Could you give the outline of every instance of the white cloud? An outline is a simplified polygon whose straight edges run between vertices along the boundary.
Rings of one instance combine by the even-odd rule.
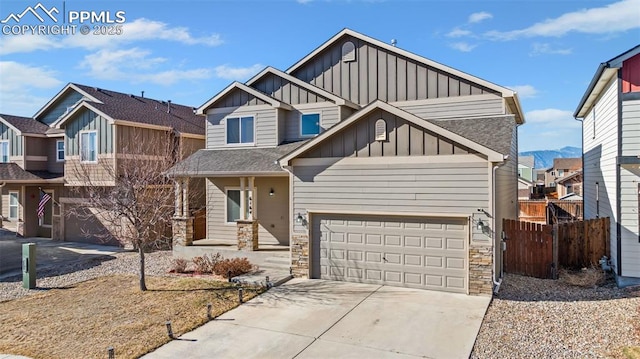
[[[228,80],[239,80],[237,81],[245,80],[251,76],[256,74],[265,67],[260,64],[255,64],[251,66],[247,67],[232,67],[225,64],[218,66],[214,69],[216,77]]]
[[[463,52],[469,52],[473,50],[478,45],[474,45],[464,42],[455,42],[457,43],[453,43],[449,44],[450,47],[456,50]]]
[[[544,43],[534,43],[532,46],[532,50],[529,55],[533,56],[547,54],[568,55],[572,53],[572,48],[553,48],[550,44]]]
[[[78,32],[74,35],[62,36],[40,36],[26,35],[22,36],[4,35],[0,41],[0,53],[5,54],[31,52],[39,50],[43,51],[60,48],[82,48],[92,50],[117,47],[118,45],[141,41],[163,40],[191,45],[217,46],[223,43],[220,34],[212,34],[200,37],[193,35],[187,27],[171,27],[168,23],[140,18],[122,25],[122,35],[83,35]]]
[[[448,33],[447,34],[446,36],[449,37],[455,38],[468,36],[472,35],[472,32],[468,30],[466,30],[456,27]]]
[[[573,116],[573,112],[565,110],[555,109],[549,108],[551,109],[535,110],[525,113],[525,117],[526,121],[530,123],[545,124],[552,123],[560,125],[566,121],[572,124],[579,124],[579,122],[574,120]]]
[[[167,59],[160,57],[151,57],[151,52],[147,50],[136,48],[122,50],[101,50],[92,54],[86,55],[84,59],[80,64],[80,68],[88,69],[88,75],[98,79],[109,80],[116,80],[128,81],[134,83],[147,82],[166,86],[171,85],[177,82],[187,80],[191,81],[196,80],[204,80],[212,77],[212,70],[204,68],[185,70],[179,69],[165,70],[159,69],[160,65],[167,63]]]
[[[525,37],[560,37],[572,32],[577,32],[591,34],[607,34],[617,32],[621,32],[640,27],[640,23],[638,20],[638,10],[640,7],[640,0],[624,0],[619,2],[610,4],[606,6],[580,10],[564,14],[556,18],[543,21],[523,29],[501,32],[503,31],[491,31],[484,34],[488,37],[495,40],[512,40]]]
[[[531,85],[516,85],[514,86],[506,86],[509,88],[517,92],[518,95],[520,99],[527,98],[531,98],[535,97],[538,93],[537,89],[536,89]]]
[[[521,151],[547,149],[555,149],[567,146],[581,146],[581,123],[574,119],[571,111],[558,109],[549,108],[547,109],[535,110],[525,113],[526,124],[519,128],[519,146]]]
[[[38,95],[39,91],[56,87],[60,87],[63,83],[56,77],[57,73],[45,67],[35,67],[11,61],[0,61],[0,77],[3,79],[0,82],[0,112],[10,114],[24,116],[31,116],[47,101],[47,97]]]
[[[493,18],[493,15],[487,12],[476,12],[478,13],[474,13],[469,16],[468,21],[470,23],[478,23],[487,19],[489,19]]]

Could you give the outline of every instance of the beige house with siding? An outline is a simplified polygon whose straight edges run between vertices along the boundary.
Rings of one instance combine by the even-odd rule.
[[[74,189],[85,186],[90,182],[100,186],[113,186],[118,166],[128,159],[124,154],[135,141],[143,141],[152,145],[142,151],[139,156],[152,156],[155,148],[167,145],[156,141],[171,136],[177,159],[183,158],[204,147],[204,122],[202,117],[194,115],[194,108],[171,103],[78,84],[70,83],[56,95],[32,118],[22,118],[2,115],[0,119],[2,138],[9,142],[10,153],[5,163],[0,163],[0,185],[2,189],[2,204],[3,226],[24,236],[39,236],[70,241],[93,242],[104,242],[96,234],[106,228],[99,219],[81,220],[71,215],[70,209],[82,205],[83,201]],[[36,212],[40,197],[40,189],[51,194],[53,199],[46,204],[44,219],[39,219]],[[110,244],[119,244],[113,238]]]
[[[206,118],[206,146],[169,171],[177,183],[176,208],[186,207],[187,178],[206,178],[207,240],[251,251],[267,246],[282,246],[290,249],[291,269],[294,276],[392,285],[473,294],[490,294],[501,279],[503,243],[500,235],[502,218],[517,218],[517,126],[525,121],[515,92],[345,28],[285,71],[268,67],[243,84],[234,82],[196,110]],[[182,246],[192,245],[188,214],[178,210],[173,230]]]

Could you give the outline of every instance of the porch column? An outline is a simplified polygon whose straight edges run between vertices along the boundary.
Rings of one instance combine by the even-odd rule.
[[[258,222],[254,215],[255,209],[254,202],[254,195],[255,177],[248,177],[248,189],[245,185],[246,178],[240,178],[241,186],[240,192],[241,202],[241,213],[240,220],[237,221],[237,232],[238,250],[249,251],[253,251],[258,250]]]
[[[249,184],[247,193],[248,195],[248,217],[247,219],[251,221],[254,219],[254,204],[253,191],[254,187],[255,177],[249,177]]]
[[[182,183],[181,179],[177,179],[175,182],[175,202],[174,217],[183,217],[182,206]]]
[[[182,216],[185,217],[191,217],[191,215],[189,205],[189,179],[187,178],[183,178],[182,181]]]
[[[246,180],[244,177],[240,177],[240,220],[245,220],[246,218],[246,191],[245,180]]]
[[[172,221],[173,241],[174,245],[183,246],[191,246],[193,243],[193,217],[191,217],[189,211],[188,190],[188,178],[180,178],[175,181],[175,213]]]

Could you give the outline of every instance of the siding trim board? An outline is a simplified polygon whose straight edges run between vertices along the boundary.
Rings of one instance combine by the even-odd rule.
[[[236,81],[228,86],[205,103],[196,110],[196,114],[202,115],[207,113],[207,112],[211,107],[215,107],[215,104],[233,91],[236,90],[242,91],[259,99],[275,108],[280,108],[284,109],[291,110],[291,106],[288,104],[281,101],[275,99],[251,87],[245,85]]]
[[[615,165],[616,175],[616,186],[617,190],[616,192],[617,196],[616,207],[617,215],[616,228],[617,256],[617,275],[622,277],[622,209],[621,170],[620,165]],[[621,71],[618,71],[617,92],[617,127],[618,129],[617,134],[618,138],[616,159],[622,156],[623,147],[622,132],[623,134],[622,97],[618,95],[622,93],[622,75]]]

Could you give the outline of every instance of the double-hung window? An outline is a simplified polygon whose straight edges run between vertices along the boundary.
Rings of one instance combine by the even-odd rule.
[[[83,162],[97,162],[97,131],[88,131],[86,132],[81,132],[80,137],[80,160]]]
[[[13,220],[17,220],[19,215],[19,192],[15,191],[10,191],[9,194],[9,219]]]
[[[301,137],[305,137],[315,136],[320,133],[320,114],[302,114],[300,120]]]
[[[8,163],[10,154],[9,153],[9,141],[0,141],[0,162],[4,163]]]
[[[233,223],[243,218],[249,218],[255,207],[256,188],[252,192],[245,188],[245,194],[244,198],[245,202],[243,206],[242,201],[241,190],[238,188],[226,188],[226,223]],[[241,214],[244,207],[244,216],[241,216]]]
[[[57,140],[56,143],[56,158],[57,162],[61,162],[64,161],[65,157],[65,151],[64,144],[64,140]]]
[[[227,144],[254,144],[254,117],[249,116],[247,117],[231,117],[226,119],[226,134]]]

